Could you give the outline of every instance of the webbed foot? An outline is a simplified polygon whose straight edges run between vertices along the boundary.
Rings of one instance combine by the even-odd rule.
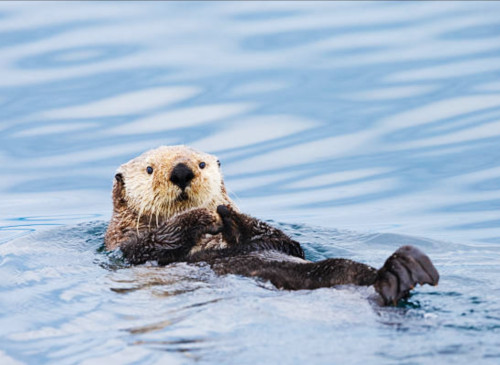
[[[426,255],[418,249],[412,246],[403,246],[387,259],[383,267],[378,270],[376,281],[374,285],[375,289],[381,296],[385,305],[396,305],[399,300],[407,296],[412,289],[418,284],[422,285],[424,284],[437,285],[439,280],[439,275],[436,269],[427,255]]]

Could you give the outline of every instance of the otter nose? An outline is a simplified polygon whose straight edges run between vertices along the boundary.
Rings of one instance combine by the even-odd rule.
[[[193,172],[189,167],[182,163],[178,163],[174,168],[171,173],[170,177],[170,181],[176,185],[184,191],[185,188],[189,185],[190,181],[194,178],[194,174]]]

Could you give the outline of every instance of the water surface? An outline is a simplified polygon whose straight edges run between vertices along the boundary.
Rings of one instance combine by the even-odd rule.
[[[0,4],[0,320],[0,363],[9,363],[253,363],[429,363],[498,363],[500,356],[500,137],[500,4],[493,2],[336,2],[94,3],[6,3]],[[219,155],[229,190],[242,210],[275,224],[304,244],[308,258],[346,257],[377,266],[401,244],[416,244],[432,257],[442,276],[438,288],[422,287],[400,308],[377,308],[370,303],[371,288],[350,288],[292,292],[274,290],[270,285],[235,276],[217,277],[207,267],[178,264],[166,269],[152,266],[129,267],[102,252],[102,237],[111,213],[110,189],[115,168],[143,151],[164,144],[186,144]]]

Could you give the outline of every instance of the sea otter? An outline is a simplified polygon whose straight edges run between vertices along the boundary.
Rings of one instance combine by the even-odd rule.
[[[212,155],[200,152],[185,146],[163,146],[146,152],[119,167],[116,173],[113,188],[113,214],[105,236],[105,243],[108,251],[120,247],[126,260],[133,265],[155,260],[160,266],[181,261],[190,263],[207,262],[217,274],[236,274],[268,280],[278,288],[291,290],[327,287],[349,284],[366,286],[373,285],[380,296],[382,305],[394,305],[401,299],[407,296],[417,283],[437,285],[440,276],[428,257],[415,247],[403,246],[387,259],[380,269],[346,259],[334,258],[313,262],[306,260],[301,245],[280,230],[253,217],[240,213],[226,191],[218,159]]]

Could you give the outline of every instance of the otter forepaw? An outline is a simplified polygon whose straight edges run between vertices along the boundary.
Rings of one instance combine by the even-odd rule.
[[[200,209],[195,209],[189,212],[194,219],[197,225],[203,226],[206,227],[216,224],[218,216],[213,213],[213,212],[206,208],[198,208]]]
[[[191,211],[187,220],[185,225],[196,232],[195,236],[197,240],[201,235],[208,233],[213,235],[217,234],[221,232],[223,227],[221,223],[218,215],[208,209],[204,208],[200,208]]]
[[[233,210],[229,207],[225,205],[221,205],[217,206],[217,213],[220,217],[222,220],[223,225],[227,226],[231,224],[232,222]]]
[[[377,278],[374,286],[376,290],[381,296],[385,305],[396,305],[399,300],[407,296],[412,289],[418,284],[422,285],[424,284],[437,285],[439,280],[439,275],[436,269],[427,255],[426,255],[418,249],[412,246],[403,246],[387,259],[383,267],[377,273]]]
[[[217,211],[222,221],[222,227],[221,231],[223,234],[226,241],[231,243],[236,244],[240,242],[240,235],[238,214],[232,209],[228,206],[224,205],[220,205],[217,207]]]
[[[184,245],[194,245],[199,239],[203,235],[207,233],[214,234],[221,231],[221,224],[218,222],[217,215],[205,208],[199,208],[182,213],[165,222],[157,229],[150,233],[151,241],[167,248],[177,248]]]

